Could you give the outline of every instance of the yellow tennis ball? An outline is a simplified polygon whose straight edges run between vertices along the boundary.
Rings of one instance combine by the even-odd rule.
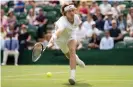
[[[52,73],[50,72],[48,72],[46,73],[47,77],[51,77],[52,75]]]

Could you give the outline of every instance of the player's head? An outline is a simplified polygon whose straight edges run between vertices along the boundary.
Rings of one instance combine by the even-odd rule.
[[[63,15],[68,17],[69,18],[73,18],[74,16],[76,7],[71,3],[72,4],[65,4],[63,5],[61,11],[62,9],[62,13]]]

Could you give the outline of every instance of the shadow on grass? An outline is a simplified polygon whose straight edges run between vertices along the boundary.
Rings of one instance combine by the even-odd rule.
[[[92,85],[90,84],[78,81],[77,81],[75,85],[71,85],[68,83],[66,83],[62,84],[66,86],[64,87],[92,87]]]

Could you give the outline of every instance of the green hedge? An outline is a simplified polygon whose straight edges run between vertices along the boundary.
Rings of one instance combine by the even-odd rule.
[[[104,64],[109,65],[115,64],[118,65],[133,65],[133,49],[114,49],[110,50],[102,50],[104,51],[98,50],[81,50],[77,51],[78,56],[87,64],[93,64],[106,65]],[[40,59],[40,60],[35,63],[32,62],[31,60],[31,56],[32,52],[28,50],[24,50],[26,51],[23,54],[23,58],[22,56],[19,60],[20,65],[21,64],[69,64],[69,61],[68,60],[60,50],[56,50],[50,51],[52,50],[47,50],[47,51],[43,53],[43,55]]]
[[[89,64],[106,65],[133,65],[133,49],[114,49],[110,50],[102,50],[104,51],[98,50],[81,50],[77,51],[78,56],[82,59],[85,63],[91,65]],[[42,57],[35,63],[32,62],[32,58],[31,57],[32,51],[26,50],[25,51],[19,59],[19,64],[24,64],[22,65],[27,64],[69,64],[69,61],[68,60],[60,50],[48,50],[44,52]]]

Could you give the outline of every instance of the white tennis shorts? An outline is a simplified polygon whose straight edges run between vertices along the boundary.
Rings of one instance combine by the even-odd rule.
[[[71,38],[67,40],[63,39],[62,40],[60,39],[61,40],[56,40],[56,43],[64,54],[68,53],[69,52],[68,43],[70,40],[76,40],[77,41],[76,37],[71,37]]]

